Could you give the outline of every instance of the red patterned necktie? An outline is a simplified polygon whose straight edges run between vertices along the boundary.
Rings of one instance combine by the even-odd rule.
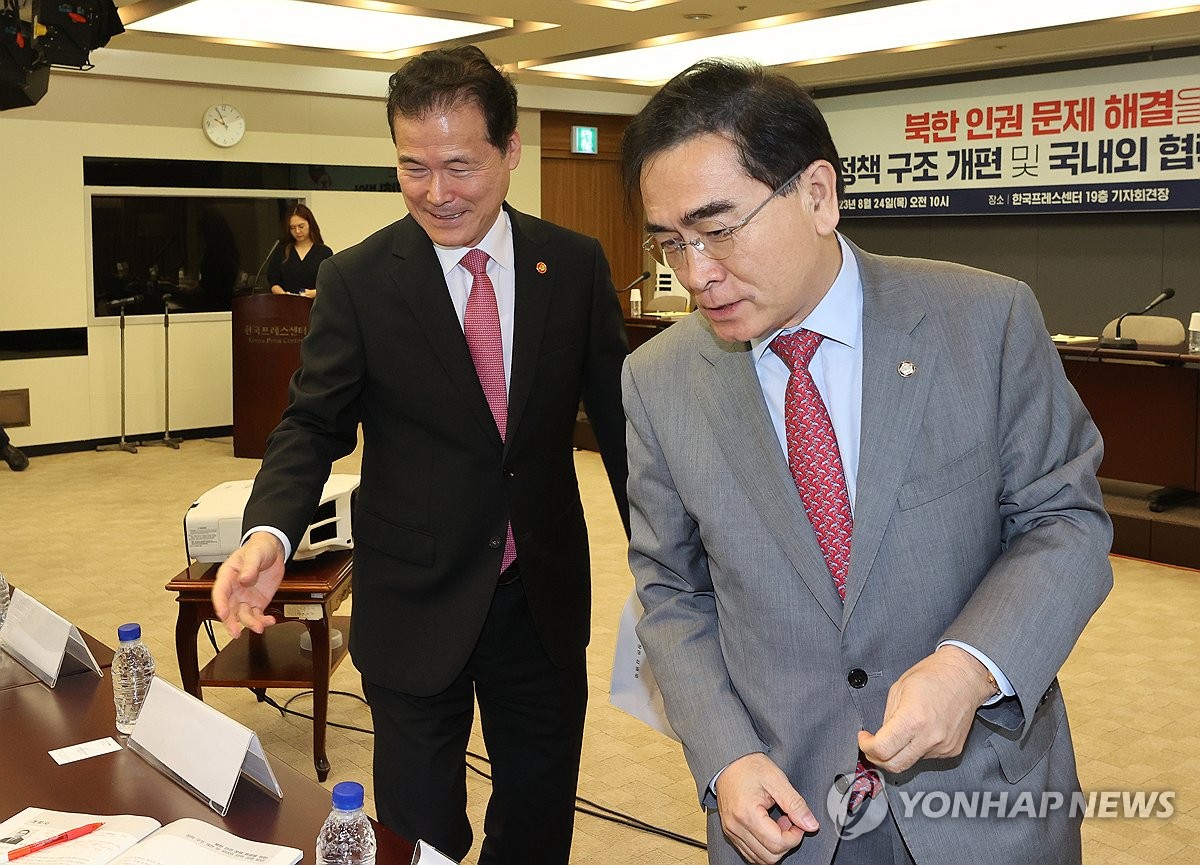
[[[804,508],[815,533],[839,597],[844,601],[850,557],[853,522],[844,472],[835,432],[826,407],[808,367],[824,337],[816,332],[802,329],[790,334],[777,336],[769,346],[791,369],[784,400],[788,462]],[[880,785],[871,765],[860,755],[849,799],[851,811],[865,798],[875,796]]]
[[[473,281],[464,316],[464,334],[484,393],[502,440],[506,439],[507,425],[507,396],[501,332],[495,289],[486,271],[489,255],[478,248],[469,251],[459,262],[472,274]],[[506,538],[500,571],[504,571],[516,558],[515,543],[510,522],[506,530]]]

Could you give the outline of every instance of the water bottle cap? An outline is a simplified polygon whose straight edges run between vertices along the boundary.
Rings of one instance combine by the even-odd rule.
[[[128,623],[119,626],[117,630],[118,638],[121,642],[125,642],[140,639],[141,635],[141,628],[139,623]]]
[[[362,785],[358,782],[346,781],[335,785],[332,792],[332,803],[334,808],[340,810],[355,810],[363,807],[365,793]]]

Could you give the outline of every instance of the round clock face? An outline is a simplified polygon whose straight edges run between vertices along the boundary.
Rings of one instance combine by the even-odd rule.
[[[239,143],[245,133],[245,119],[239,109],[229,104],[217,104],[210,107],[205,111],[202,122],[202,128],[211,142],[220,147],[231,147]]]

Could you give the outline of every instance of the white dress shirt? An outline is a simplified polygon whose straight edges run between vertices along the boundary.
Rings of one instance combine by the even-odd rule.
[[[510,217],[502,208],[494,224],[476,247],[446,247],[434,244],[434,249],[442,268],[449,293],[461,328],[464,324],[465,312],[474,277],[461,263],[462,258],[473,248],[479,248],[489,256],[486,271],[495,291],[501,331],[506,390],[510,387],[515,309],[515,288],[514,251]],[[291,557],[291,543],[283,532],[272,526],[256,526],[243,534],[243,543],[255,532],[264,531],[274,535],[283,545],[285,560]]]

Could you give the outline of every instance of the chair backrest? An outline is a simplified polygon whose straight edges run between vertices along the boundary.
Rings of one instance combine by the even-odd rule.
[[[1182,323],[1177,319],[1165,316],[1143,315],[1131,315],[1124,318],[1121,325],[1121,336],[1137,340],[1138,348],[1142,350],[1175,351],[1183,352],[1187,339],[1186,331]],[[1116,318],[1105,325],[1102,336],[1106,338],[1115,337]]]
[[[645,302],[642,311],[651,312],[686,311],[688,304],[688,297],[675,294],[661,294]]]

